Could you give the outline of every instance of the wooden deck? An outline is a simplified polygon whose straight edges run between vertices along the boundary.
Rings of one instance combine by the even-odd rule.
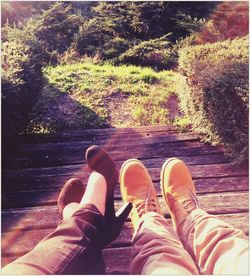
[[[86,184],[88,174],[84,160],[84,154],[87,147],[94,144],[102,146],[113,158],[119,167],[127,158],[137,158],[143,161],[149,171],[159,195],[159,200],[166,218],[170,219],[163,202],[160,192],[159,180],[160,170],[165,159],[175,156],[185,161],[189,167],[195,182],[199,201],[202,208],[248,233],[248,170],[240,167],[236,167],[229,163],[224,156],[222,147],[215,147],[201,143],[197,135],[193,133],[185,133],[179,134],[171,127],[166,126],[146,127],[134,129],[119,129],[89,130],[65,132],[51,135],[32,135],[20,137],[21,145],[7,164],[2,176],[2,266],[31,250],[37,243],[57,226],[59,219],[56,203],[59,192],[65,181],[73,176],[81,177]],[[123,230],[120,235],[103,253],[106,263],[106,274],[127,274],[130,260],[132,229],[129,219],[125,224]],[[115,197],[117,208],[122,204],[118,186]]]

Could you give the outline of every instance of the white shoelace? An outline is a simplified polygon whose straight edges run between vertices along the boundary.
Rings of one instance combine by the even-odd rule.
[[[137,212],[139,217],[139,218],[144,214],[151,211],[153,212],[157,212],[157,210],[155,198],[151,198],[150,200],[150,189],[149,187],[148,193],[146,199],[134,205],[134,210],[131,211],[133,212]]]
[[[193,210],[198,208],[200,207],[198,201],[198,200],[195,194],[189,189],[189,192],[188,190],[190,197],[190,199],[186,199],[182,201],[181,202],[181,203],[185,209],[186,209],[188,214],[190,214]]]

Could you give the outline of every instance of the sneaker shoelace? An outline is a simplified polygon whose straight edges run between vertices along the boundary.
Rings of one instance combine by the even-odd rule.
[[[134,212],[137,212],[140,219],[142,216],[142,215],[148,212],[157,212],[157,210],[155,198],[151,198],[150,200],[150,189],[149,189],[146,200],[144,200],[134,205]]]
[[[181,201],[181,205],[182,204],[184,208],[187,212],[189,214],[194,210],[200,207],[198,201],[198,200],[195,194],[189,189],[189,193],[190,197],[189,199],[184,199],[186,200]]]

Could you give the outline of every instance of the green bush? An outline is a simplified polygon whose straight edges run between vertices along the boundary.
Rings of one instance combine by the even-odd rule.
[[[3,155],[12,148],[16,141],[17,132],[18,133],[23,130],[27,121],[27,116],[38,94],[42,87],[42,76],[41,69],[42,65],[38,55],[39,51],[39,48],[34,41],[30,40],[26,41],[16,40],[13,39],[2,43],[2,117],[2,131]]]
[[[139,44],[133,47],[124,53],[120,55],[119,60],[121,63],[137,65],[142,66],[149,66],[157,70],[167,69],[171,68],[172,64],[171,49],[171,44],[167,38],[168,35],[163,36],[163,37],[142,42]]]
[[[90,56],[94,56],[96,53],[101,51],[102,50],[102,46],[104,43],[104,41],[110,39],[110,38],[107,34],[102,32],[102,31],[97,23],[97,20],[93,19],[90,19],[82,24],[79,29],[79,30],[74,36],[73,44],[76,50],[82,55],[86,54]]]
[[[116,37],[111,40],[107,41],[103,46],[103,53],[102,55],[104,59],[115,59],[120,56],[120,55],[131,47],[131,43],[130,41],[123,38],[117,37]]]
[[[197,41],[198,34],[197,33],[193,33],[188,36],[184,38],[182,38],[176,41],[176,42],[173,46],[172,51],[172,55],[173,67],[178,67],[178,65],[179,53],[182,48],[184,48],[197,45],[198,44]]]
[[[26,29],[33,33],[41,46],[42,50],[48,54],[53,56],[57,53],[61,54],[69,48],[74,39],[75,34],[78,32],[79,28],[83,22],[83,17],[78,14],[74,14],[72,7],[60,2],[56,2],[50,6],[48,10],[43,11],[43,13],[36,18],[31,19],[27,24]],[[51,60],[45,60],[48,62]],[[56,60],[53,62],[56,63]]]
[[[245,161],[248,157],[248,112],[249,108],[248,99],[248,37],[227,41],[184,48],[180,50],[179,65],[179,70],[186,76],[185,83],[179,83],[183,89],[179,89],[179,95],[183,111],[191,118],[194,128],[205,135],[206,139],[215,143],[223,143],[226,147],[227,153],[237,161]]]

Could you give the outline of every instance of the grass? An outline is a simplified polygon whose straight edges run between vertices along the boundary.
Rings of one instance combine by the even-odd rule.
[[[181,117],[181,113],[174,116],[171,104],[171,98],[176,92],[177,83],[180,77],[176,72],[168,71],[156,72],[150,68],[144,68],[133,66],[113,66],[108,64],[100,65],[96,65],[90,62],[67,65],[61,65],[54,67],[45,67],[44,72],[45,84],[42,92],[30,116],[31,120],[27,130],[29,132],[50,132],[67,129],[115,127],[121,127],[151,125],[173,123]]]

